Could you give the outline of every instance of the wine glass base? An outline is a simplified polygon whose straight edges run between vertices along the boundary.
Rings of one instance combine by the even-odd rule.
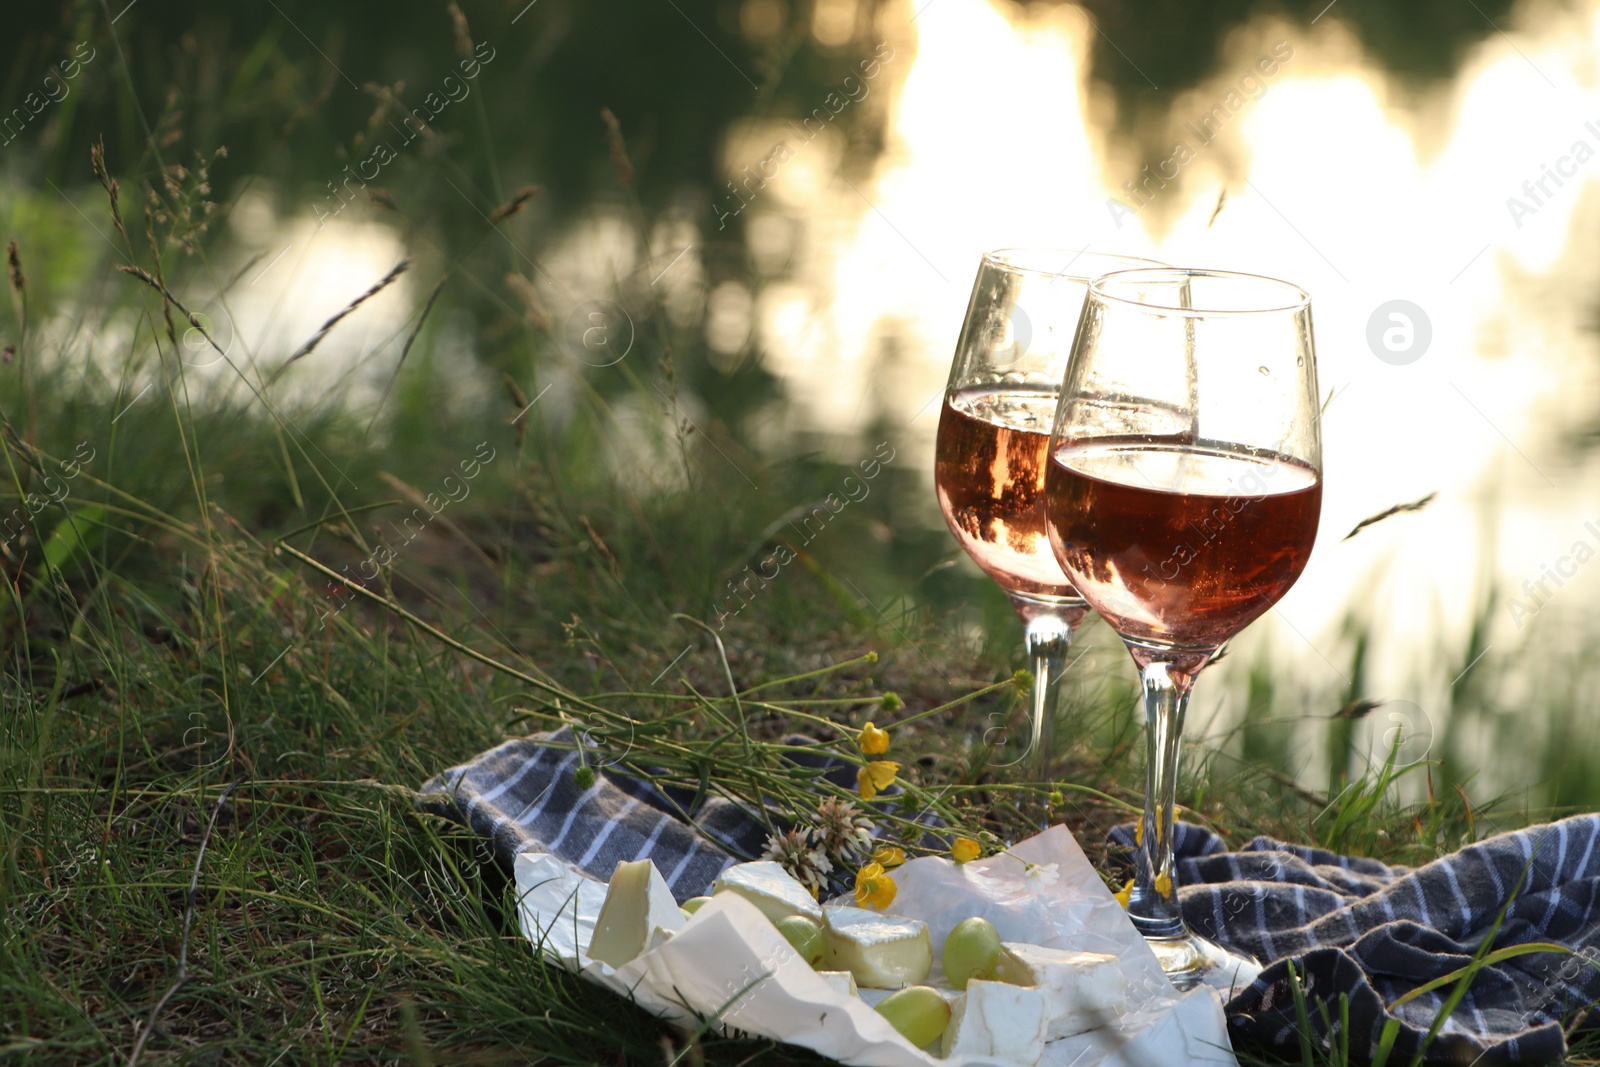
[[[1189,932],[1175,937],[1147,938],[1147,943],[1154,952],[1165,974],[1181,992],[1203,984],[1219,990],[1225,999],[1249,986],[1263,970],[1262,964],[1252,958],[1231,951],[1215,943]]]

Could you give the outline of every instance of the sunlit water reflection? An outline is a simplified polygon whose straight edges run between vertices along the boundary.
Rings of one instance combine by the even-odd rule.
[[[1568,443],[1596,414],[1594,315],[1600,268],[1585,247],[1598,228],[1592,182],[1600,173],[1600,101],[1595,91],[1596,13],[1531,9],[1473,51],[1454,81],[1418,98],[1392,83],[1332,15],[1310,30],[1262,19],[1235,33],[1213,78],[1173,101],[1165,184],[1151,180],[1136,197],[1122,182],[1144,179],[1086,77],[1092,29],[1074,7],[1026,9],[944,0],[882,27],[905,68],[890,88],[889,146],[868,181],[821,177],[835,157],[808,144],[792,165],[807,193],[784,197],[785,172],[770,210],[802,219],[802,254],[791,277],[758,293],[758,343],[790,388],[794,421],[843,436],[884,414],[903,426],[908,448],[929,472],[939,396],[979,253],[1012,244],[1078,246],[1287,277],[1313,291],[1322,387],[1334,394],[1325,416],[1326,490],[1322,534],[1308,572],[1273,615],[1258,623],[1233,660],[1236,679],[1260,650],[1338,699],[1348,685],[1347,615],[1371,622],[1378,637],[1367,664],[1367,691],[1440,708],[1492,574],[1509,594],[1493,610],[1490,655],[1540,670],[1528,623],[1547,633],[1588,610],[1598,581],[1600,482]],[[1404,366],[1380,359],[1368,341],[1370,317],[1392,299],[1421,307],[1432,335],[1424,354]],[[1363,517],[1437,490],[1433,505],[1341,540]],[[1515,783],[1479,748],[1489,786]],[[1228,201],[1211,223],[1223,187]]]

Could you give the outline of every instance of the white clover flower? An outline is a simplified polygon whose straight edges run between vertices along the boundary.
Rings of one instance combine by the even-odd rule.
[[[1027,864],[1026,877],[1031,886],[1042,888],[1055,884],[1059,879],[1058,863],[1050,863],[1045,865]]]

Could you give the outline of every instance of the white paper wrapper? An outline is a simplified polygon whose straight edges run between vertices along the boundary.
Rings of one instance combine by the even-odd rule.
[[[863,1000],[833,992],[753,905],[732,894],[716,895],[672,939],[616,970],[585,955],[607,888],[548,854],[524,853],[515,861],[521,931],[546,956],[664,1017],[691,1028],[713,1019],[719,1030],[770,1037],[805,1047],[844,1063],[873,1067],[971,1067],[1008,1062],[973,1056],[942,1058],[914,1048],[871,1007],[888,991],[863,990]],[[1096,874],[1071,834],[1059,825],[1011,848],[1011,854],[958,865],[938,856],[915,859],[892,872],[899,889],[890,912],[927,921],[936,951],[958,921],[978,914],[995,924],[1003,940],[1115,955],[1127,979],[1129,1012],[1112,1026],[1047,1043],[1041,1064],[1047,1067],[1147,1067],[1177,1063],[1238,1065],[1228,1039],[1220,994],[1205,986],[1180,994],[1164,976],[1155,957]],[[1030,879],[1023,860],[1043,870]],[[937,962],[930,985],[940,984]]]

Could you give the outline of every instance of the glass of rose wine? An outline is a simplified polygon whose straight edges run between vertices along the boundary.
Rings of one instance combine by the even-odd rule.
[[[1064,381],[1050,445],[1045,494],[1048,535],[1058,562],[1088,603],[1123,639],[1141,674],[1147,737],[1147,788],[1127,912],[1180,989],[1205,981],[1224,987],[1253,979],[1260,966],[1190,932],[1181,914],[1176,892],[1172,837],[1179,741],[1192,684],[1224,643],[1273,606],[1303,573],[1318,529],[1322,492],[1319,410],[1309,295],[1292,284],[1252,275],[1159,267],[1109,273],[1091,282]]]
[[[1028,757],[1031,777],[1048,780],[1061,678],[1073,630],[1089,610],[1055,560],[1045,529],[1044,492],[1048,443],[1062,381],[1090,278],[1112,271],[1159,265],[1149,260],[1074,250],[1006,249],[983,255],[953,361],[937,437],[935,475],[937,495],[944,517],[962,549],[1006,592],[1022,621],[1034,683],[1031,699],[1030,732],[1025,745],[1013,747],[996,765],[1011,766]]]

